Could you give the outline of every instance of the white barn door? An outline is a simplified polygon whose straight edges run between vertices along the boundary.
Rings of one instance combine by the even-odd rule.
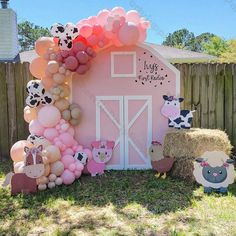
[[[107,165],[107,169],[147,169],[152,168],[147,154],[147,150],[151,143],[152,139],[152,100],[151,96],[96,96],[96,140],[115,140],[115,145],[113,157]]]

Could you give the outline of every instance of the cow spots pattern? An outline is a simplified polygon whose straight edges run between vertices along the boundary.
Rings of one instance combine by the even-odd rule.
[[[26,104],[31,107],[36,107],[40,105],[52,104],[54,101],[50,93],[46,92],[45,89],[40,80],[32,80],[28,82],[26,89],[27,93],[29,94],[27,98],[26,99]]]

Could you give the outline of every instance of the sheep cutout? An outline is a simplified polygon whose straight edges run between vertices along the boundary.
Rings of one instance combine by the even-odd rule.
[[[210,152],[206,152],[194,162],[194,169],[193,174],[195,178],[198,183],[204,186],[204,192],[206,193],[210,193],[214,191],[222,193],[226,193],[228,191],[227,189],[228,185],[233,183],[234,181],[234,160],[230,159],[228,155],[221,151],[212,151]]]
[[[166,173],[170,171],[173,165],[174,161],[174,159],[169,157],[165,157],[163,154],[163,148],[162,144],[156,141],[152,141],[152,144],[149,149],[149,155],[151,158],[151,162],[153,170],[157,171],[157,178],[162,177],[161,178],[165,179],[166,177]],[[161,176],[161,174],[162,174],[164,175]]]

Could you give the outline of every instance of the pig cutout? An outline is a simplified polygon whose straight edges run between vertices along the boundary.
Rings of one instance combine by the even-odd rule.
[[[113,150],[115,143],[114,141],[96,141],[92,143],[92,149],[93,147],[92,154],[93,158],[92,159],[88,161],[87,167],[88,171],[91,175],[92,176],[96,176],[96,174],[103,174],[105,169],[105,163],[106,163],[110,160],[112,156]]]

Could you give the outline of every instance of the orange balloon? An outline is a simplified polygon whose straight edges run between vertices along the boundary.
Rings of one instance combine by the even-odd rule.
[[[42,83],[44,87],[47,91],[51,89],[55,84],[54,80],[50,77],[45,76],[41,78],[42,82]]]
[[[33,120],[37,118],[37,110],[36,108],[32,108],[28,106],[27,105],[24,109],[24,120],[28,123],[29,123]]]
[[[14,162],[18,162],[23,161],[25,156],[24,147],[32,147],[33,145],[29,142],[25,140],[21,140],[17,142],[11,147],[10,154],[11,158]]]
[[[45,75],[45,71],[47,66],[48,61],[40,57],[37,58],[36,58],[30,63],[30,67],[29,67],[31,74],[35,77],[39,79],[43,77]]]
[[[36,53],[40,56],[42,56],[48,52],[46,51],[50,48],[52,48],[56,45],[55,44],[53,40],[53,38],[49,37],[42,37],[38,39],[35,43],[35,49]]]

